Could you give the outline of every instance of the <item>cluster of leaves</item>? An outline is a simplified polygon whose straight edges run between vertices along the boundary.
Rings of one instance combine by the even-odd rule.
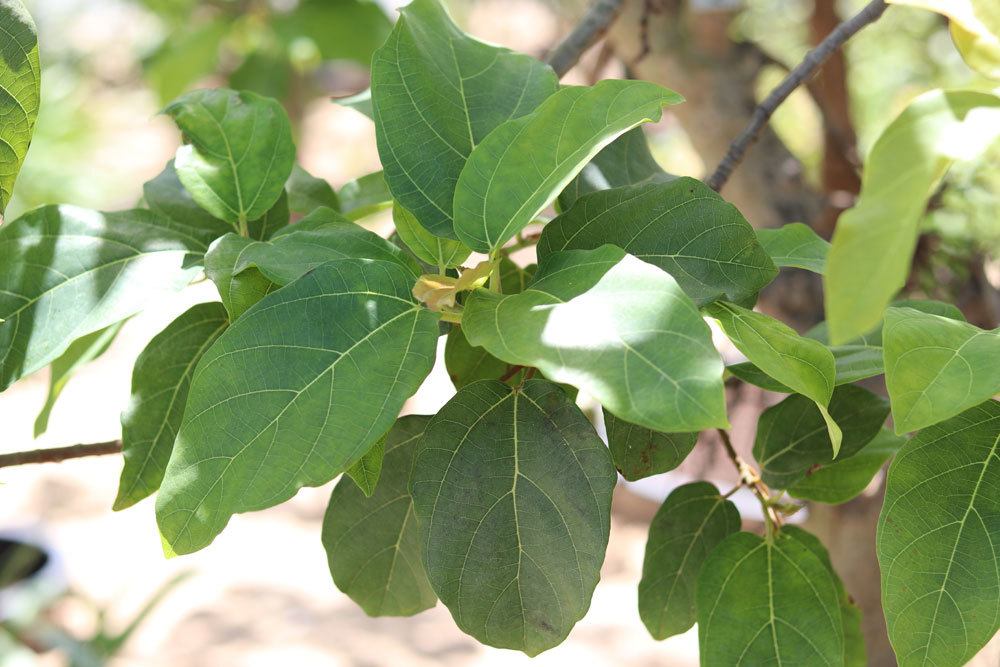
[[[162,174],[145,185],[144,208],[107,214],[58,205],[39,208],[0,228],[0,386],[50,364],[69,367],[122,320],[204,272],[217,286],[221,301],[196,305],[154,338],[135,364],[131,404],[122,417],[125,463],[115,509],[123,509],[156,492],[158,526],[168,555],[207,547],[235,513],[264,509],[338,476],[322,535],[335,584],[372,615],[411,615],[442,601],[463,631],[490,645],[536,654],[560,643],[588,609],[607,545],[616,469],[630,480],[668,471],[683,462],[702,430],[728,427],[723,380],[729,375],[788,396],[761,416],[753,450],[764,482],[795,497],[839,504],[860,493],[893,456],[877,541],[889,633],[902,664],[961,665],[992,637],[1000,622],[1000,402],[1000,332],[977,329],[946,303],[892,301],[904,281],[926,201],[951,160],[970,157],[1000,132],[1000,97],[986,92],[932,92],[918,99],[887,128],[866,162],[863,193],[828,245],[802,224],[756,232],[738,210],[697,180],[665,175],[650,158],[640,127],[683,98],[647,82],[607,80],[590,87],[562,86],[545,63],[471,39],[453,24],[437,0],[413,0],[373,59],[371,92],[362,106],[374,120],[384,170],[337,192],[296,165],[289,120],[278,102],[245,91],[203,90],[185,94],[165,108],[186,139]],[[639,593],[640,615],[656,639],[683,632],[698,622],[702,664],[864,664],[859,616],[817,538],[775,520],[789,503],[761,492],[767,533],[741,532],[737,508],[710,483],[698,482],[674,490],[652,521]],[[751,307],[784,265],[824,273],[829,320],[804,336]],[[434,416],[398,416],[433,367],[440,336],[457,394]],[[7,145],[27,147],[36,69],[7,67],[4,88],[22,92],[0,110],[29,119],[3,128]],[[397,233],[385,240],[352,220],[392,205]],[[748,361],[725,368],[705,318],[713,318]],[[609,447],[572,398],[578,388],[603,405]],[[517,266],[510,253],[536,242],[538,266]],[[888,401],[854,383],[884,374]],[[15,173],[23,152],[16,148],[1,164]],[[16,8],[11,15],[31,36],[30,19]],[[31,45],[20,43],[20,62],[31,62]],[[466,269],[473,251],[486,259]]]

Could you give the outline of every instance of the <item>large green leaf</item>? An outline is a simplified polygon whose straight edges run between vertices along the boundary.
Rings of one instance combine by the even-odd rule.
[[[697,586],[697,604],[701,664],[707,667],[741,665],[799,665],[841,667],[845,660],[844,631],[838,592],[831,571],[813,552],[799,541],[782,533],[766,538],[741,531],[729,537],[712,551],[703,564]]]
[[[235,226],[214,217],[198,205],[184,187],[177,174],[174,161],[171,159],[160,174],[143,185],[143,196],[146,206],[170,220],[175,228],[186,231],[192,239],[204,250],[216,239],[234,230]]]
[[[93,332],[73,341],[62,355],[53,361],[50,367],[48,391],[45,403],[36,418],[34,424],[34,437],[37,438],[47,430],[51,413],[63,389],[76,372],[106,352],[124,324],[124,320],[97,331]]]
[[[359,459],[392,424],[405,400],[415,391],[432,367],[438,334],[438,317],[411,299],[412,275],[396,263],[353,259],[327,262],[257,303],[226,330],[205,354],[193,377],[183,423],[156,503],[161,535],[174,553],[188,553],[206,546],[224,527],[233,513],[265,508],[289,499],[301,486],[323,484]]]
[[[791,223],[778,228],[756,230],[758,240],[777,266],[799,268],[822,274],[825,269],[826,258],[831,245],[819,236],[807,225],[800,223]]]
[[[690,297],[701,305],[721,297],[752,306],[759,291],[778,274],[770,258],[757,241],[754,230],[736,208],[698,180],[684,177],[670,182],[605,190],[584,196],[570,209],[546,225],[538,245],[540,262],[551,252],[574,249],[593,249],[608,242],[670,273]]]
[[[414,0],[402,10],[401,15],[385,45],[375,53],[372,64],[372,100],[378,147],[387,182],[395,198],[435,235],[454,238],[452,207],[456,182],[473,148],[500,124],[530,112],[557,89],[557,76],[548,66],[530,57],[477,41],[462,32],[452,21],[439,0]]]
[[[839,453],[841,433],[837,424],[831,417],[827,409],[835,384],[836,367],[833,355],[825,346],[814,340],[802,337],[785,324],[768,316],[725,302],[716,302],[706,307],[706,312],[717,320],[733,344],[759,369],[785,386],[815,401],[827,424],[834,457]]]
[[[447,371],[450,378],[456,389],[460,389],[464,386],[480,380],[489,379],[497,380],[506,375],[511,365],[495,357],[483,348],[474,346],[469,343],[461,327],[455,327],[449,332],[446,342],[444,358]],[[520,373],[510,379],[520,381]]]
[[[574,386],[590,394],[615,415],[636,424],[665,432],[686,432],[727,425],[720,356],[712,344],[710,330],[694,306],[670,275],[610,245],[596,249],[567,251],[549,256],[528,288],[520,294],[504,296],[481,289],[472,293],[465,304],[462,327],[470,343],[509,363],[536,367],[548,378]]]
[[[340,210],[349,220],[357,220],[386,209],[392,205],[393,198],[387,187],[383,172],[379,171],[364,175],[345,184],[341,189],[338,195],[341,206]]]
[[[558,203],[561,210],[565,211],[581,196],[604,189],[633,185],[664,182],[677,178],[663,171],[651,153],[645,133],[640,126],[624,133],[601,150],[559,194]]]
[[[564,86],[528,116],[506,122],[488,135],[473,151],[458,180],[454,196],[455,232],[473,251],[488,252],[500,247],[526,226],[541,212],[599,151],[624,132],[645,122],[660,120],[663,106],[684,101],[677,93],[648,82],[628,80],[605,80],[592,87]]]
[[[944,420],[991,397],[1000,392],[1000,329],[985,331],[970,324],[908,308],[891,307],[886,310],[883,337],[887,389],[890,397],[896,434],[919,429]]]
[[[188,142],[177,150],[175,163],[178,176],[195,201],[213,216],[243,228],[251,221],[263,216],[279,200],[294,163],[295,151],[288,117],[278,101],[245,91],[239,92],[225,89],[195,90],[180,97],[165,108],[164,112],[173,118]]]
[[[10,200],[14,184],[28,150],[38,112],[40,99],[40,70],[36,29],[31,17],[24,8],[20,0],[0,0],[0,25],[5,36],[0,42],[0,118],[4,119],[0,125],[0,217]]]
[[[826,310],[831,342],[840,344],[864,333],[877,325],[885,308],[903,285],[911,270],[911,261],[918,237],[918,225],[930,196],[951,163],[957,159],[970,159],[990,145],[1000,134],[1000,96],[986,92],[964,91],[932,91],[915,99],[882,134],[873,147],[865,163],[861,194],[856,205],[840,216],[829,253],[824,281]]]
[[[850,345],[834,346],[828,348],[834,358],[835,366],[835,385],[839,386],[882,374],[884,371],[882,347],[862,344]],[[737,378],[768,390],[780,393],[795,393],[791,388],[772,378],[749,361],[727,366],[727,371]]]
[[[155,492],[160,486],[183,416],[192,377],[199,361],[227,326],[228,318],[221,303],[200,303],[184,313],[153,338],[136,360],[132,375],[132,392],[129,404],[121,416],[124,465],[113,509],[120,510],[131,506]]]
[[[703,563],[716,546],[729,536],[739,531],[741,524],[740,514],[735,505],[723,497],[715,486],[706,482],[696,482],[679,487],[671,492],[652,520],[649,531],[638,594],[639,613],[651,636],[660,640],[687,631],[696,622],[696,585]]]
[[[609,534],[611,495],[617,478],[608,451],[584,415],[559,386],[543,380],[530,380],[519,391],[497,381],[479,381],[460,390],[428,424],[412,477],[413,499],[423,539],[425,565],[432,586],[461,629],[487,645],[521,650],[533,656],[560,643],[587,610],[600,573]]]
[[[826,421],[815,403],[805,396],[794,394],[776,405],[765,410],[759,418],[753,452],[755,458],[760,464],[762,477],[770,486],[786,488],[804,477],[812,467],[833,462],[830,449]],[[852,385],[845,385],[836,389],[830,402],[829,413],[842,428],[842,445],[837,460],[843,460],[856,454],[878,434],[889,413],[889,402],[862,388]]]
[[[897,436],[887,429],[882,429],[873,439],[858,452],[849,457],[841,457],[831,463],[807,471],[805,476],[796,482],[787,489],[790,495],[799,498],[831,504],[838,504],[846,502],[864,491],[888,459],[894,455],[906,441],[905,437]]]
[[[901,666],[917,665],[962,666],[1000,630],[1000,572],[997,555],[1000,547],[1000,402],[990,400],[945,422],[924,429],[903,447],[889,468],[885,499],[875,540],[882,577],[882,600],[889,636]]]
[[[335,487],[324,519],[322,537],[333,579],[338,588],[349,596],[370,616],[409,616],[434,606],[437,600],[423,567],[419,531],[408,486],[419,443],[430,417],[413,415],[400,418],[387,434],[381,478],[371,497],[367,497],[351,479],[342,478]]]
[[[672,470],[682,463],[696,445],[698,433],[694,432],[678,433],[664,433],[636,425],[616,417],[605,409],[603,413],[609,447],[616,467],[621,475],[630,482]]]
[[[783,534],[794,539],[811,551],[824,565],[829,572],[837,589],[843,625],[845,642],[845,667],[864,667],[868,664],[864,639],[861,628],[861,610],[854,603],[834,569],[828,552],[820,540],[812,534],[796,526],[789,525],[781,529]]]
[[[420,224],[413,215],[400,205],[396,204],[393,210],[393,218],[396,230],[400,238],[419,259],[437,268],[442,275],[447,268],[453,268],[458,266],[469,257],[472,251],[459,241],[433,235]]]
[[[234,268],[241,262],[243,251],[252,243],[245,238],[232,234],[227,234],[212,244],[205,256],[205,274],[217,287],[221,300],[229,315],[230,320],[235,321],[249,308],[279,287],[265,276],[256,267],[250,266],[237,273]]]
[[[104,213],[67,206],[48,206],[34,210],[0,228],[0,391],[21,377],[42,368],[60,356],[74,340],[122,320],[189,284],[196,271],[185,267],[185,257],[192,248],[190,238],[167,227],[158,215],[144,210]]]
[[[985,76],[995,79],[1000,79],[1000,9],[994,0],[887,0],[892,4],[917,7],[942,14],[949,19],[951,34],[957,48],[967,63]]]

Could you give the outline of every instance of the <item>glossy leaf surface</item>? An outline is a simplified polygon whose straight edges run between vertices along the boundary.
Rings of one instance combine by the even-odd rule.
[[[4,36],[0,43],[0,117],[3,121],[0,125],[0,217],[10,201],[14,184],[30,145],[40,101],[40,71],[37,36],[34,22],[20,0],[0,0],[0,24],[3,28]]]

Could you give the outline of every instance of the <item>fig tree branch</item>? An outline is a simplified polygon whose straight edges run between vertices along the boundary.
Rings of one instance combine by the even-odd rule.
[[[4,454],[0,454],[0,468],[28,464],[49,463],[60,462],[65,460],[93,456],[119,453],[123,447],[120,440],[105,442],[86,444],[78,444],[70,446],[40,449]]]
[[[552,51],[547,61],[561,79],[579,60],[584,52],[592,46],[604,35],[619,13],[624,0],[598,0],[576,26]]]
[[[839,25],[813,49],[807,53],[804,58],[754,110],[749,123],[737,138],[731,143],[727,152],[706,183],[717,192],[725,185],[732,173],[741,162],[747,150],[758,138],[760,133],[778,107],[801,85],[810,79],[828,58],[849,39],[864,27],[874,22],[883,14],[887,7],[885,0],[873,0],[854,16]]]

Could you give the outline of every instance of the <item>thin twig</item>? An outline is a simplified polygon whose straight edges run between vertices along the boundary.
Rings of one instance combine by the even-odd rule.
[[[874,22],[883,14],[887,7],[885,0],[873,0],[854,16],[840,24],[815,48],[806,54],[804,58],[767,97],[755,108],[750,121],[741,134],[734,140],[713,174],[708,178],[707,183],[712,189],[719,191],[725,185],[732,173],[742,160],[747,150],[757,139],[760,133],[778,107],[790,96],[793,91],[809,79],[826,60],[851,37],[864,27]]]
[[[90,456],[114,454],[121,452],[122,444],[120,440],[88,444],[80,444],[64,447],[40,449],[4,454],[0,454],[0,468],[19,465],[60,462],[65,460]]]
[[[598,0],[571,32],[552,51],[548,58],[548,63],[561,79],[579,60],[584,52],[596,43],[606,32],[621,10],[623,0]]]
[[[781,516],[772,505],[770,491],[766,485],[762,482],[758,472],[749,464],[739,456],[732,444],[728,432],[723,429],[717,429],[722,443],[730,459],[736,468],[739,475],[741,484],[747,486],[758,498],[770,521],[776,526],[782,526]]]

